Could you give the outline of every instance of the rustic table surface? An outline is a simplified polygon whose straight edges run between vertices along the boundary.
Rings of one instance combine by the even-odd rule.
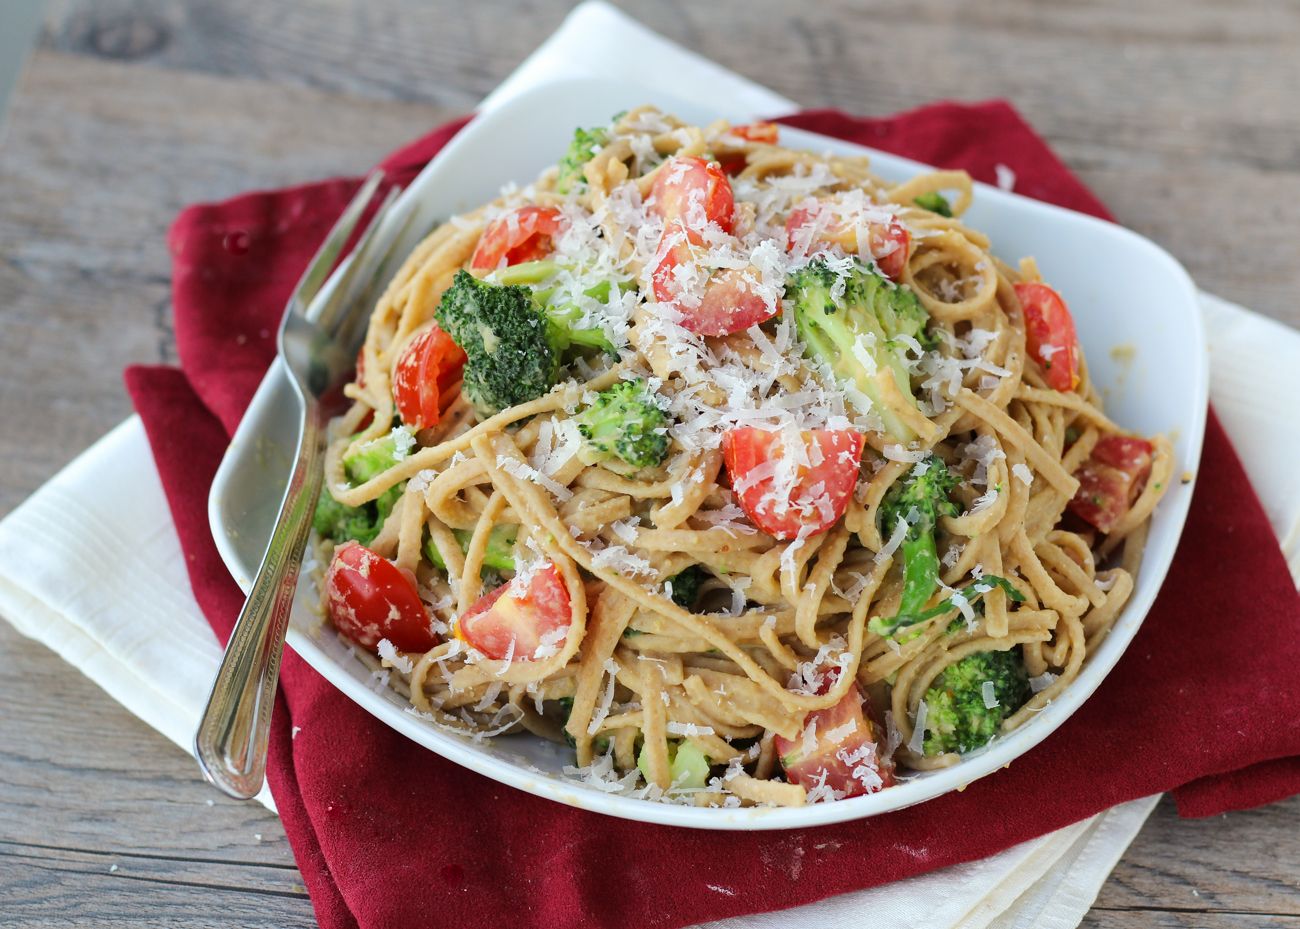
[[[571,4],[562,0],[483,2],[400,0],[110,0],[50,2],[46,26],[15,95],[0,146],[0,325],[5,349],[0,388],[0,516],[130,411],[119,374],[126,363],[175,361],[164,231],[182,205],[245,190],[363,170],[392,147],[473,106],[557,26]],[[1051,6],[1030,0],[885,0],[873,3],[706,2],[623,3],[656,30],[805,104],[879,115],[941,98],[1009,97],[1126,224],[1157,240],[1182,260],[1203,287],[1300,326],[1300,101],[1300,9],[1287,0],[1220,3],[1215,0],[1107,0]],[[312,911],[278,820],[259,807],[225,800],[200,782],[194,763],[55,656],[0,624],[0,922],[7,926],[98,926],[116,919],[133,926],[311,926]],[[1171,802],[1163,802],[1107,882],[1085,926],[1300,927],[1300,804],[1297,800],[1210,821],[1179,821]]]

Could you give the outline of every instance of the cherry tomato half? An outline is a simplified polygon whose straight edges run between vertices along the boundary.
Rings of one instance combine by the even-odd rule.
[[[702,244],[701,231],[710,224],[717,225],[723,232],[731,234],[734,223],[734,198],[729,180],[718,165],[693,156],[672,157],[659,170],[652,185],[649,207],[664,219],[666,227],[679,227],[685,230],[691,244]]]
[[[1108,434],[1098,441],[1090,457],[1074,474],[1081,484],[1069,506],[1071,511],[1103,532],[1110,532],[1128,512],[1145,485],[1152,469],[1154,449],[1152,443],[1140,438]]]
[[[822,209],[802,207],[792,211],[786,222],[787,250],[792,252],[802,248],[810,252],[831,245],[837,245],[848,254],[863,254],[858,238],[858,226],[847,224],[837,218],[827,217],[826,228],[810,232],[805,230],[821,218]],[[885,222],[871,221],[866,224],[868,240],[865,252],[873,258],[882,274],[894,281],[900,280],[909,260],[911,237],[906,227],[896,220]]]
[[[1028,353],[1043,370],[1045,380],[1052,389],[1062,392],[1072,392],[1080,382],[1079,345],[1072,317],[1064,301],[1057,292],[1047,285],[1036,282],[1024,282],[1013,285],[1024,311]]]
[[[831,528],[844,514],[857,482],[865,438],[854,430],[814,430],[801,433],[803,448],[786,449],[782,433],[751,427],[729,430],[723,437],[722,447],[728,475],[743,510],[759,528],[782,541],[817,534]]]
[[[510,656],[512,661],[527,661],[542,657],[537,654],[539,647],[548,644],[558,647],[563,640],[556,632],[570,627],[572,617],[568,590],[558,569],[549,563],[531,573],[524,586],[517,579],[507,582],[479,599],[457,622],[454,633],[457,637],[490,658],[500,660]]]
[[[769,121],[760,121],[752,123],[733,126],[730,130],[730,134],[752,142],[768,144],[777,144],[779,137],[779,128],[777,124]]]
[[[410,341],[399,358],[393,374],[393,393],[396,406],[403,423],[418,429],[430,427],[439,421],[441,414],[454,399],[451,389],[460,379],[466,356],[463,350],[435,323]]]
[[[806,716],[801,736],[793,741],[776,735],[774,745],[789,781],[810,790],[819,787],[831,788],[839,799],[876,792],[893,785],[893,766],[890,760],[882,757],[882,745],[872,720],[863,710],[864,697],[855,682],[839,702],[828,708],[811,712]]]
[[[716,272],[706,282],[698,303],[689,307],[683,301],[676,270],[683,262],[691,261],[699,250],[684,241],[666,252],[651,276],[656,301],[674,306],[682,315],[681,326],[687,330],[708,336],[719,336],[741,331],[775,316],[779,309],[779,303],[770,303],[755,291],[743,269],[729,269]]]
[[[554,250],[554,239],[563,229],[562,215],[558,209],[550,207],[525,206],[498,217],[489,224],[482,235],[470,261],[470,268],[478,270],[490,270],[499,267],[504,259],[507,266],[544,258]]]
[[[730,134],[747,141],[766,144],[777,144],[779,136],[778,125],[770,122],[757,122],[735,126],[730,129]],[[726,175],[735,176],[747,167],[747,159],[744,153],[737,152],[719,156],[718,164]]]
[[[345,637],[369,649],[374,649],[381,639],[388,639],[401,651],[424,652],[438,644],[439,638],[431,629],[429,616],[410,576],[391,562],[353,540],[336,548],[325,581],[326,604],[331,621]]]

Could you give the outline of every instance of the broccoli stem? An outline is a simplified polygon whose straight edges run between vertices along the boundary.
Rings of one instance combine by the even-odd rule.
[[[938,191],[931,191],[915,198],[914,202],[917,206],[945,217],[953,217],[951,207],[946,197]]]
[[[490,531],[488,541],[483,560],[484,568],[500,571],[509,571],[515,569],[514,547],[517,536],[517,526],[502,524],[493,527]],[[431,537],[424,541],[424,554],[434,566],[444,571],[448,568],[441,554]],[[452,530],[462,552],[467,552],[474,533],[468,530]]]
[[[900,547],[903,565],[904,586],[898,612],[903,615],[916,613],[922,610],[936,589],[940,572],[940,564],[933,532],[926,532],[914,538],[907,538]]]
[[[1012,602],[1023,602],[1026,598],[1008,579],[994,575],[985,575],[977,581],[959,590],[933,607],[913,613],[900,613],[889,619],[874,617],[868,624],[869,631],[882,636],[892,636],[900,629],[916,625],[957,610],[954,599],[958,594],[968,603],[973,604],[985,594],[995,588],[1001,588]]]

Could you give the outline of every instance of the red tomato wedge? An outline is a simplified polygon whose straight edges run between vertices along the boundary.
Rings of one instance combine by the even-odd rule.
[[[403,423],[419,430],[436,424],[444,411],[454,398],[451,388],[459,381],[467,356],[454,340],[435,323],[431,327],[411,340],[400,356],[393,374],[393,393],[396,406]]]
[[[562,231],[564,225],[560,211],[551,207],[525,206],[498,217],[489,224],[482,235],[470,261],[470,268],[478,270],[491,270],[500,266],[503,259],[507,266],[544,258],[554,250],[553,238]]]
[[[1154,446],[1145,439],[1109,434],[1098,441],[1090,457],[1074,474],[1081,484],[1069,507],[1071,511],[1103,532],[1110,532],[1127,513],[1144,487],[1152,469]]]
[[[881,741],[877,735],[877,728],[863,707],[864,697],[855,682],[835,706],[808,713],[800,739],[792,740],[776,735],[774,743],[788,780],[811,791],[828,788],[834,792],[834,800],[876,792],[893,785],[893,762],[881,756]]]
[[[424,652],[438,644],[440,638],[431,629],[429,616],[410,576],[391,562],[354,541],[350,541],[336,548],[325,581],[326,604],[331,621],[345,637],[369,649],[374,649],[381,639],[387,639],[401,651]]]
[[[821,211],[814,208],[797,208],[791,212],[786,224],[787,250],[793,252],[801,248],[811,252],[830,245],[837,245],[848,254],[861,254],[864,250],[859,246],[858,227],[829,216],[825,228],[807,232],[806,227],[812,226],[819,220]],[[871,221],[866,224],[868,240],[865,252],[873,258],[882,274],[895,282],[901,279],[910,255],[911,235],[897,219],[886,222]]]
[[[779,137],[779,128],[774,122],[757,122],[735,126],[730,129],[730,134],[750,142],[769,144],[777,144]],[[719,156],[719,166],[728,176],[734,176],[743,171],[747,164],[746,156],[741,152]]]
[[[676,275],[678,267],[693,258],[693,247],[682,241],[675,247],[667,251],[651,276],[656,301],[674,306],[682,315],[681,326],[689,331],[708,336],[721,336],[744,330],[773,317],[780,310],[777,303],[770,304],[755,291],[742,269],[728,269],[714,273],[707,281],[697,303],[683,300],[682,289]]]
[[[752,142],[768,144],[777,144],[779,137],[779,128],[777,124],[767,121],[761,121],[753,123],[734,126],[730,129],[730,134]]]
[[[669,159],[659,170],[652,185],[649,208],[664,219],[666,227],[679,227],[685,230],[691,244],[702,244],[701,231],[710,224],[717,225],[723,232],[731,234],[734,222],[734,198],[729,180],[718,165],[693,156],[681,156]]]
[[[708,274],[707,280],[691,289],[683,280],[700,276],[691,266],[699,261],[704,241],[703,231],[711,225],[730,235],[734,224],[734,200],[730,183],[718,165],[693,156],[670,158],[655,177],[649,207],[665,220],[665,242],[661,242],[662,257],[651,274],[656,301],[672,305],[683,315],[682,326],[690,331],[713,337],[740,331],[776,315],[780,308],[776,301],[770,303],[757,293],[742,270],[734,269]],[[678,237],[677,243],[664,247],[670,236]],[[688,291],[695,291],[690,299],[685,296]]]
[[[724,433],[722,444],[726,468],[739,503],[754,524],[777,539],[786,540],[818,534],[830,528],[843,516],[857,482],[865,438],[854,430],[814,430],[801,433],[803,448],[786,449],[782,433],[746,426]]]
[[[1043,370],[1046,381],[1052,389],[1062,392],[1071,392],[1078,386],[1080,379],[1079,345],[1072,317],[1064,301],[1057,292],[1047,285],[1036,282],[1024,282],[1013,285],[1024,311],[1028,353]]]
[[[537,652],[544,646],[559,647],[563,640],[562,630],[567,630],[571,623],[570,597],[559,570],[549,563],[530,574],[525,586],[513,580],[482,596],[457,622],[454,633],[457,637],[490,658],[499,660],[524,661],[545,657]]]

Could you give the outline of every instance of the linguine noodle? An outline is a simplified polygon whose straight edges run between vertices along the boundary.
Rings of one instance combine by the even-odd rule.
[[[1014,285],[1039,279],[1032,259],[1013,267],[992,256],[989,238],[961,221],[974,192],[965,172],[935,170],[894,186],[871,173],[867,158],[817,154],[752,140],[723,122],[694,128],[647,107],[619,116],[582,169],[583,182],[561,195],[553,168],[529,186],[439,225],[406,260],[374,308],[348,410],[331,427],[325,485],[336,502],[358,508],[399,487],[400,493],[369,548],[414,577],[440,642],[424,652],[403,652],[383,641],[378,659],[417,712],[469,734],[530,733],[573,744],[575,774],[607,788],[700,804],[795,804],[844,796],[824,779],[813,787],[783,774],[780,740],[810,743],[809,721],[860,689],[878,728],[866,758],[914,771],[953,765],[960,753],[925,751],[926,696],[949,666],[980,652],[1017,651],[1034,692],[999,724],[1003,732],[1020,726],[1069,686],[1115,621],[1133,589],[1149,519],[1171,477],[1171,446],[1154,437],[1149,471],[1116,524],[1104,533],[1066,514],[1096,444],[1123,431],[1108,419],[1081,355],[1077,388],[1054,390],[1027,350],[1025,316]],[[683,326],[680,312],[654,299],[653,265],[662,255],[663,221],[647,208],[658,171],[682,155],[732,164],[736,228],[707,242],[710,268],[737,271],[768,304],[781,305],[783,282],[819,247],[786,248],[786,224],[793,210],[815,201],[900,223],[912,242],[897,284],[914,292],[928,317],[934,348],[909,350],[907,365],[916,403],[892,388],[867,410],[805,355],[790,311],[730,335],[702,336]],[[404,348],[429,326],[456,273],[468,265],[488,224],[525,204],[556,207],[567,224],[554,240],[560,283],[618,351],[577,356],[548,393],[487,416],[461,394],[380,473],[362,482],[349,482],[344,460],[394,428],[394,369]],[[862,464],[845,513],[824,531],[783,540],[759,529],[744,511],[720,446],[724,431],[748,427],[776,430],[854,429],[865,436]],[[976,608],[959,595],[951,608],[889,636],[872,631],[872,619],[897,615],[904,595],[897,530],[880,518],[887,492],[927,459],[947,466],[957,478],[953,513],[938,518],[939,585],[932,606],[990,575],[1005,579],[1021,598],[986,584]],[[491,659],[454,635],[458,621],[490,588],[553,564],[568,595],[567,630],[533,654]],[[651,385],[671,418],[668,455],[659,466],[635,469],[615,459],[585,465],[573,416],[597,392],[634,377]],[[674,790],[672,757],[685,743],[706,757],[713,771],[704,787]],[[490,533],[496,526],[515,526],[514,573],[484,571]],[[695,565],[707,573],[691,608],[672,600],[672,579]],[[622,283],[605,299],[582,296],[598,278]],[[917,198],[941,192],[952,216],[919,207]],[[888,415],[915,437],[902,442],[881,426]]]

